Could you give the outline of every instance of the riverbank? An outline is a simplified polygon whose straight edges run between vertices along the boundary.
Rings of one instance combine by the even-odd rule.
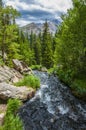
[[[86,101],[86,74],[84,73],[79,73],[76,75],[73,74],[72,71],[64,71],[62,68],[62,66],[58,66],[53,68],[52,68],[48,70],[49,75],[50,74],[53,74],[58,76],[60,81],[64,84],[68,86],[69,86],[69,89],[70,87],[72,94],[73,92],[73,95],[82,100]]]

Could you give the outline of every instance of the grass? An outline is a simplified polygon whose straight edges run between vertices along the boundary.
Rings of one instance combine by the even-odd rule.
[[[26,76],[18,82],[13,85],[19,86],[23,86],[32,87],[34,89],[36,89],[40,87],[40,79],[37,77],[33,75],[28,75]]]
[[[0,127],[0,130],[23,130],[23,127],[22,122],[17,114],[18,110],[21,106],[22,104],[19,100],[15,99],[10,99],[8,102],[7,107],[6,116],[5,114],[4,122],[3,126]]]

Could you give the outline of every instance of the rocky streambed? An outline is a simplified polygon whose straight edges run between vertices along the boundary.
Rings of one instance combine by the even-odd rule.
[[[71,93],[70,89],[66,86],[65,86],[61,83],[60,82],[58,78],[52,75],[50,77],[47,73],[35,71],[36,76],[40,77],[41,81],[41,86],[40,88],[35,95],[35,97],[30,100],[26,103],[24,105],[22,108],[20,108],[19,114],[23,122],[24,128],[24,130],[86,130],[86,106],[85,102],[81,101],[73,96]]]

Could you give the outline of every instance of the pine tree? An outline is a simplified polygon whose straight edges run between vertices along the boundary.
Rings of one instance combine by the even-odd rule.
[[[78,73],[82,73],[82,70],[85,74],[86,70],[86,39],[85,37],[86,33],[86,13],[85,15],[86,9],[86,4],[85,0],[73,0],[73,9],[70,9],[67,14],[63,16],[63,22],[60,27],[59,30],[58,35],[56,39],[57,44],[55,52],[55,61],[57,64],[61,64],[63,66],[63,70],[71,70],[72,72],[72,74],[76,74],[77,75]]]
[[[35,34],[34,44],[34,48],[33,46],[35,59],[36,64],[40,65],[41,63],[41,59],[42,61],[41,57],[42,59],[41,54],[41,46],[39,36],[36,36]]]
[[[34,41],[34,36],[33,31],[31,31],[30,38],[30,48],[33,49]]]
[[[28,37],[28,35],[25,36],[22,31],[19,31],[19,37],[18,42],[20,46],[20,53],[19,53],[21,56],[21,60],[23,61],[28,65],[32,65],[32,64],[34,61],[34,54],[32,50],[30,49],[30,45]]]
[[[48,68],[52,67],[53,65],[53,58],[52,47],[52,43],[50,39],[51,39],[50,32],[49,34],[49,29],[47,21],[44,23],[44,27],[42,39],[42,65]]]
[[[17,28],[16,24],[13,24],[13,22],[14,16],[15,18],[19,16],[19,13],[14,9],[10,6],[5,6],[7,7],[2,8],[0,15],[0,47],[2,54],[3,61],[5,62],[5,53],[9,54],[8,55],[8,58],[11,53],[12,55],[13,56],[14,56],[14,54],[17,52],[15,51],[17,46],[16,40],[17,38],[17,30],[16,32]],[[9,57],[12,59],[13,57]]]

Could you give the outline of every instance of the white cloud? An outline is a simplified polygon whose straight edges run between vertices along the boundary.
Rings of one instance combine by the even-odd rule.
[[[72,1],[70,0],[32,0],[32,3],[31,0],[21,0],[21,3],[20,0],[7,0],[5,1],[6,5],[11,5],[19,11],[21,12],[22,9],[22,11],[22,15],[24,15],[24,18],[25,18],[25,13],[23,13],[25,11],[32,11],[32,13],[35,9],[35,11],[37,10],[38,12],[38,9],[40,14],[40,10],[43,11],[47,12],[51,14],[51,18],[53,13],[53,17],[57,18],[57,20],[60,16],[59,17],[59,12],[67,13],[66,12],[68,11],[66,10],[72,7]],[[21,19],[19,20],[19,24],[20,24],[22,25],[27,23],[29,21],[25,20],[27,19]],[[26,16],[29,19],[30,16]],[[31,17],[33,17],[32,15]],[[35,17],[36,19],[36,16]]]
[[[14,0],[16,1],[12,0],[7,0],[6,5],[12,5],[14,8],[19,9],[20,8],[24,10],[33,10],[38,9],[45,10],[50,12],[53,11],[53,12],[57,11],[66,12],[68,8],[69,8],[73,5],[72,4],[71,0],[63,0],[65,1],[61,0],[34,0],[35,4],[29,4],[29,0],[27,0],[26,4],[23,0],[22,1],[21,3],[19,0]]]
[[[69,8],[73,5],[72,4],[71,0],[63,0],[65,1],[61,0],[35,0],[37,3],[48,9],[52,9],[53,11],[57,11],[66,12],[68,8]]]
[[[7,0],[5,4],[10,6],[10,5],[17,9],[18,9],[17,6],[19,2],[16,0],[15,1],[15,2],[11,0]]]

